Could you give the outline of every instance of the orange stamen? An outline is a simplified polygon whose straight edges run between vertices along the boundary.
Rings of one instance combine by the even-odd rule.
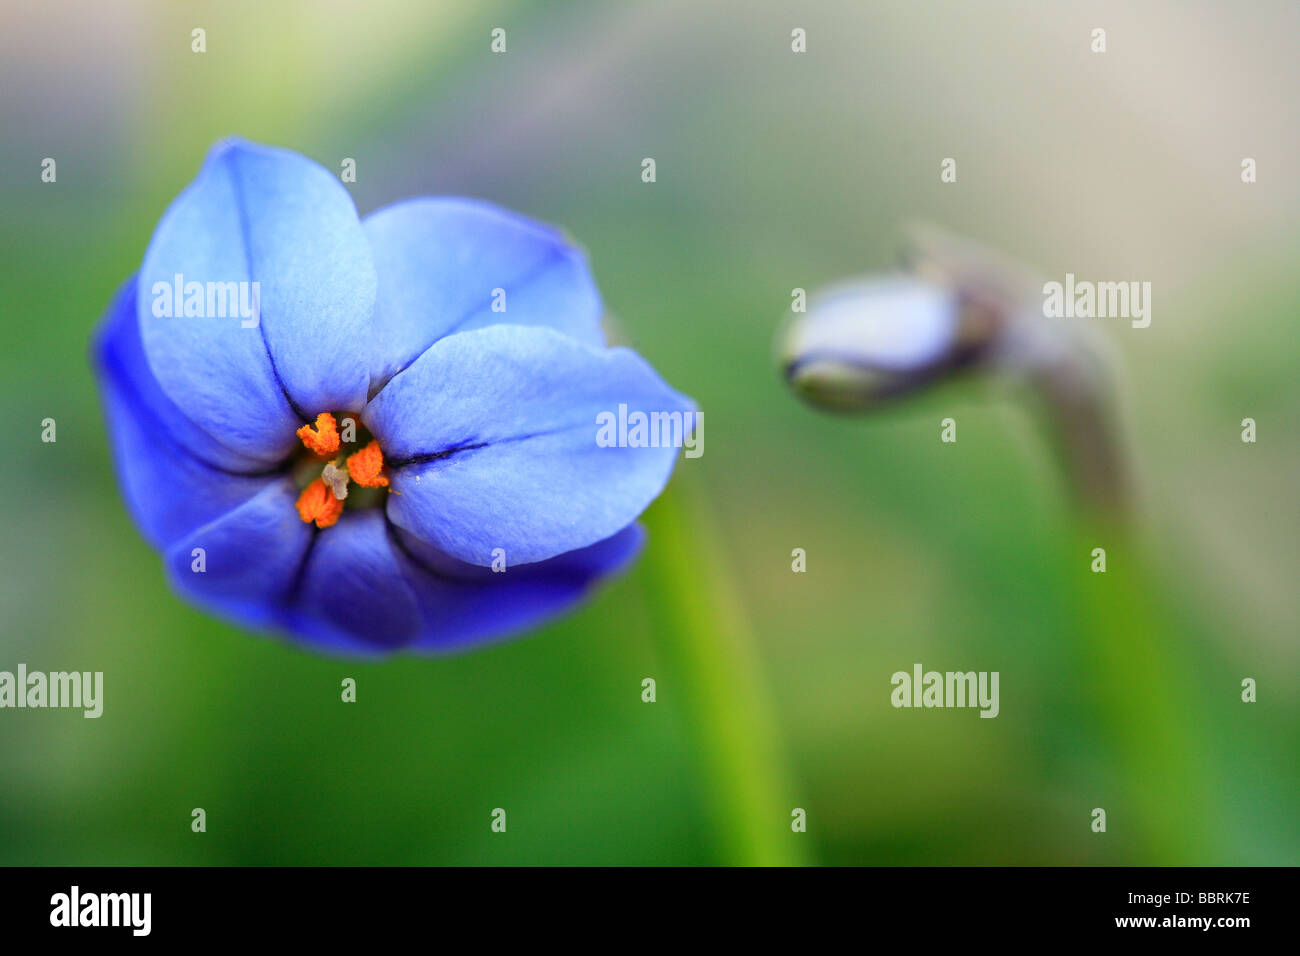
[[[322,529],[337,523],[343,510],[344,502],[340,499],[336,498],[331,488],[320,479],[316,479],[304,489],[297,501],[296,506],[302,522],[309,523],[315,521],[317,527]]]
[[[335,418],[328,412],[322,412],[317,416],[314,428],[310,425],[304,425],[295,432],[308,450],[321,457],[331,457],[339,451],[340,439]]]
[[[385,466],[382,451],[377,440],[372,440],[367,446],[347,458],[346,467],[351,480],[363,487],[372,488],[389,486],[389,480],[385,472]]]

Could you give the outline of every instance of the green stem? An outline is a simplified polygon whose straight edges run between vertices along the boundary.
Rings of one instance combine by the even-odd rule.
[[[734,865],[796,865],[806,862],[806,833],[794,833],[791,828],[793,804],[788,801],[775,724],[767,705],[751,636],[701,492],[688,475],[679,474],[672,489],[645,516],[650,538],[642,572],[649,584],[648,600],[657,643],[667,663],[669,681],[660,681],[660,691],[681,699],[695,736],[723,862]]]
[[[1130,531],[1131,511],[1127,447],[1113,402],[1115,379],[1100,355],[1073,348],[1051,367],[1037,369],[1033,380],[1048,412],[1047,419],[1080,513],[1075,551],[1081,583],[1082,665],[1091,687],[1089,698],[1129,788],[1121,799],[1135,818],[1127,831],[1140,835],[1134,842],[1144,864],[1210,864],[1213,843],[1205,837],[1209,797],[1202,782],[1206,777],[1194,734],[1189,732],[1196,710],[1186,655],[1152,600],[1156,587]],[[1103,574],[1085,570],[1094,547],[1106,549],[1108,570]]]
[[[1197,710],[1186,654],[1152,600],[1156,587],[1130,531],[1132,512],[1127,440],[1116,405],[1116,380],[1104,354],[1080,337],[1057,349],[1053,361],[1033,364],[1026,371],[1041,401],[1047,425],[1079,512],[1073,557],[1078,563],[1081,668],[1089,683],[1088,699],[1128,789],[1115,798],[1123,803],[1117,824],[1132,835],[1141,862],[1149,864],[1209,864],[1214,842],[1204,836],[1210,799],[1205,787],[1205,770],[1191,726]],[[1092,548],[1106,549],[1107,573],[1090,573]],[[1034,319],[1015,313],[1021,336],[1034,335]]]
[[[1126,793],[1117,796],[1136,817],[1130,822],[1108,811],[1108,829],[1134,834],[1139,863],[1146,865],[1214,865],[1216,850],[1211,799],[1206,787],[1207,769],[1195,735],[1207,695],[1200,694],[1177,635],[1171,634],[1153,603],[1151,577],[1145,574],[1140,552],[1120,525],[1100,522],[1076,538],[1081,577],[1082,663],[1091,691],[1089,696],[1108,746],[1118,761]],[[1106,548],[1107,572],[1091,573],[1083,569],[1093,547]]]

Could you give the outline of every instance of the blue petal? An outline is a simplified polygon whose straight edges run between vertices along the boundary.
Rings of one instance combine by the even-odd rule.
[[[270,459],[287,453],[294,443],[294,428],[320,411],[361,408],[369,383],[366,353],[376,281],[367,243],[350,196],[332,173],[291,152],[236,142],[214,147],[196,181],[172,203],[157,227],[140,271],[138,312],[145,353],[163,390],[194,423],[248,454]],[[260,324],[246,328],[240,317],[155,316],[162,300],[170,301],[176,275],[185,283],[260,283]]]
[[[501,573],[456,561],[388,524],[379,510],[346,512],[338,524],[318,535],[284,621],[295,637],[317,649],[374,657],[400,649],[441,653],[505,637],[532,627],[573,607],[599,580],[624,568],[641,548],[645,533],[634,525],[599,544],[535,564],[512,567]]]
[[[411,642],[421,628],[421,613],[392,544],[382,510],[374,508],[362,511],[346,512],[337,524],[322,531],[306,563],[293,617],[297,632],[315,643],[322,643],[335,649],[356,651],[394,649]]]
[[[247,501],[272,482],[268,464],[235,453],[191,423],[161,391],[143,356],[136,314],[136,285],[134,276],[119,289],[97,333],[93,351],[102,390],[114,460],[125,502],[148,541],[161,550],[182,535]]]
[[[434,343],[450,333],[501,323],[548,326],[591,345],[605,344],[600,327],[601,301],[583,254],[555,230],[480,201],[457,198],[407,200],[374,212],[363,221],[380,281],[374,319],[375,345],[371,360],[372,391]],[[493,311],[494,290],[503,290],[504,311]]]
[[[472,564],[489,565],[495,548],[503,548],[511,564],[532,563],[601,541],[631,523],[663,489],[679,452],[677,447],[602,447],[597,444],[598,415],[626,413],[676,413],[682,426],[692,403],[668,387],[648,364],[628,349],[595,349],[548,329],[499,325],[443,338],[388,384],[363,412],[363,420],[380,440],[392,477],[389,515],[395,523],[453,557]]]
[[[335,526],[319,531],[300,521],[293,507],[297,491],[286,477],[241,506],[175,542],[164,557],[170,580],[179,592],[207,610],[245,627],[282,631],[315,649],[369,657],[404,649],[443,653],[528,630],[573,607],[599,580],[624,569],[641,549],[645,533],[635,524],[594,545],[533,564],[510,566],[502,573],[457,561],[389,524],[379,509],[345,513]],[[196,570],[197,550],[202,548],[203,570]]]
[[[283,623],[283,607],[295,597],[304,563],[318,534],[324,534],[300,519],[294,506],[299,492],[288,477],[279,479],[239,507],[186,535],[169,548],[164,558],[170,581],[182,594],[211,611],[245,625],[260,628],[276,627]],[[196,569],[196,549],[202,549],[203,570]]]
[[[601,579],[623,570],[641,550],[645,532],[636,524],[599,543],[542,562],[506,568],[503,573],[465,564],[441,555],[411,536],[403,536],[406,572],[422,608],[425,624],[411,649],[444,653],[491,640],[498,640],[535,627],[573,607]]]

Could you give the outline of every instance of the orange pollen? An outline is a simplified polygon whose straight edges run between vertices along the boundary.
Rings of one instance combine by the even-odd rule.
[[[337,522],[343,510],[344,502],[335,496],[333,490],[320,479],[316,479],[303,490],[296,503],[296,507],[302,521],[308,523],[315,521],[317,527],[321,529],[331,526]]]
[[[385,466],[382,451],[377,440],[372,440],[367,446],[347,458],[346,467],[351,480],[363,487],[372,488],[389,486],[389,480],[385,472]]]
[[[338,452],[340,445],[340,438],[334,416],[328,412],[322,412],[317,417],[314,425],[304,425],[295,432],[308,450],[321,457],[330,457]]]

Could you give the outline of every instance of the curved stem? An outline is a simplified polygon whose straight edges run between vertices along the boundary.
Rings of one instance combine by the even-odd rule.
[[[1124,770],[1125,794],[1097,795],[1100,806],[1108,799],[1137,818],[1131,829],[1144,856],[1138,862],[1169,864],[1209,863],[1212,842],[1205,837],[1204,819],[1209,805],[1198,748],[1186,726],[1188,715],[1195,712],[1184,655],[1152,604],[1153,582],[1132,531],[1129,452],[1116,408],[1117,385],[1105,353],[1082,336],[1048,327],[1059,341],[1022,369],[1041,400],[1047,425],[1080,512],[1073,552],[1079,568],[1080,666],[1088,676],[1088,699],[1111,748]],[[1089,567],[1092,548],[1106,549],[1106,573],[1094,573]],[[1036,322],[1036,317],[1020,317],[1020,322]]]
[[[1096,358],[1071,351],[1052,364],[1030,370],[1029,381],[1043,404],[1050,433],[1062,463],[1066,480],[1083,511],[1119,523],[1126,523],[1129,517],[1130,479],[1126,451],[1110,397],[1114,390],[1108,374]]]

